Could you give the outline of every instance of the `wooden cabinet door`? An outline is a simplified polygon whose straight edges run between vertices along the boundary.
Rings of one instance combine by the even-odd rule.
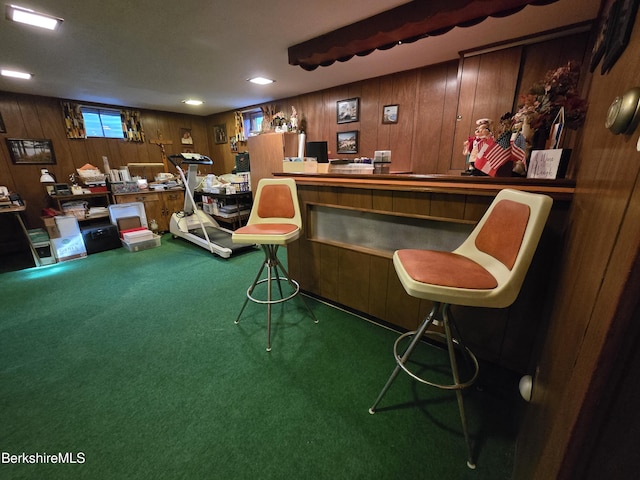
[[[183,191],[168,191],[162,193],[162,214],[160,218],[156,218],[159,230],[164,232],[169,230],[169,224],[172,214],[184,210],[184,203],[185,195]]]
[[[298,133],[270,133],[247,138],[247,143],[250,157],[251,188],[254,193],[257,188],[258,181],[262,178],[270,178],[274,172],[282,172],[283,168],[283,161],[285,156],[297,156]]]
[[[160,226],[163,212],[162,205],[162,200],[159,193],[154,192],[152,193],[136,193],[120,195],[115,195],[116,203],[120,204],[138,202],[143,203],[147,220],[147,224],[148,226],[153,218],[158,222],[159,230],[164,231]],[[168,229],[168,220],[167,222],[167,231]]]
[[[476,120],[482,118],[490,118],[493,122],[494,128],[498,126],[500,117],[507,112],[512,111],[515,98],[522,53],[522,47],[514,47],[462,59],[460,77],[460,89],[452,158],[450,169],[455,170],[464,170],[466,166],[466,158],[462,153],[464,141],[474,134]]]

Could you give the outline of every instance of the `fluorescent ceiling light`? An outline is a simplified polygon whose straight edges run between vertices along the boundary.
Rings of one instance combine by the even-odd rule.
[[[63,21],[63,19],[44,14],[39,13],[29,9],[13,5],[6,5],[6,18],[13,21],[30,25],[50,30],[55,30]]]
[[[24,72],[12,71],[13,70],[2,69],[1,71],[0,69],[0,74],[3,76],[22,79],[31,79],[34,75],[29,73]]]
[[[201,105],[204,103],[202,100],[192,99],[186,99],[181,102],[184,103],[188,105],[192,105],[196,106]]]
[[[265,85],[273,83],[275,81],[264,77],[255,77],[253,78],[248,79],[249,82],[260,85]]]

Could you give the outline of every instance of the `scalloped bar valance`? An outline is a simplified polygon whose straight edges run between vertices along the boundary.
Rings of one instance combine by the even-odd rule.
[[[518,12],[528,5],[548,5],[558,0],[442,0],[422,1],[416,0],[363,20],[293,46],[288,48],[289,64],[301,66],[305,70],[313,70],[320,66],[328,66],[337,61],[344,62],[356,56],[365,56],[377,49],[382,50],[389,49],[400,43],[411,43],[426,37],[444,34],[457,26],[466,27],[475,25],[490,17],[505,17]]]

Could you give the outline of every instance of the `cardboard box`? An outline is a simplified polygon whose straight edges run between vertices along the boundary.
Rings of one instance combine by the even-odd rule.
[[[60,232],[56,224],[54,217],[41,217],[45,227],[50,239],[56,238],[60,238]]]
[[[317,173],[318,166],[318,162],[315,158],[307,157],[286,157],[283,162],[283,172],[288,173]]]
[[[52,239],[51,241],[57,260],[61,262],[79,258],[83,258],[87,256],[87,254],[82,235],[78,234],[74,236]]]

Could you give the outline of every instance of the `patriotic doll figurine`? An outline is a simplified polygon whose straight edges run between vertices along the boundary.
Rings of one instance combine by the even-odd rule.
[[[466,173],[472,173],[474,170],[474,165],[479,152],[484,144],[493,136],[492,129],[492,121],[487,118],[477,119],[474,136],[468,138],[464,143],[463,150],[463,155],[467,155],[467,168]]]

